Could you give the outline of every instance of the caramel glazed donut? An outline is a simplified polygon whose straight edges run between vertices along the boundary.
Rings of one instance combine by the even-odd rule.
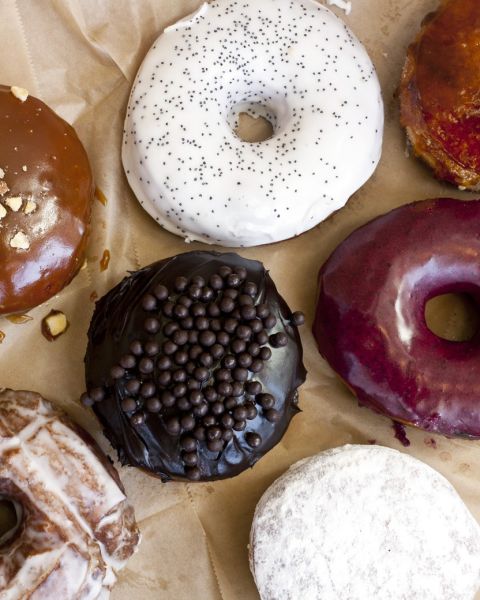
[[[138,545],[139,535],[132,507],[128,504],[117,473],[87,433],[72,422],[39,395],[31,392],[4,390],[0,392],[0,500],[8,500],[14,504],[17,515],[17,525],[0,539],[0,599],[5,600],[42,600],[56,598],[63,600],[83,600],[106,599],[116,579],[115,572],[123,567]]]
[[[253,246],[284,240],[309,230],[345,204],[349,197],[371,176],[380,158],[383,127],[383,107],[378,79],[366,51],[345,24],[325,7],[312,0],[223,0],[203,4],[196,14],[166,29],[149,51],[139,71],[131,93],[125,122],[122,158],[129,184],[145,210],[164,228],[187,239],[230,246]],[[266,118],[273,125],[274,136],[260,143],[246,143],[236,133],[240,113]]]
[[[438,337],[428,329],[425,318],[425,305],[430,298],[449,293],[467,293],[479,304],[480,298],[480,242],[479,229],[480,201],[462,201],[444,198],[419,202],[404,206],[374,220],[354,232],[336,249],[320,271],[319,280],[320,291],[313,330],[321,354],[353,391],[361,404],[402,422],[445,435],[480,438],[479,382],[480,332],[467,342],[451,342]]]

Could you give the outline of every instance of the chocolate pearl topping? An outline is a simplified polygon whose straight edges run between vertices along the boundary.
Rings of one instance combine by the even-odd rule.
[[[293,400],[305,377],[301,345],[296,326],[304,321],[303,313],[291,313],[261,263],[243,259],[233,253],[191,252],[156,263],[131,275],[98,302],[89,332],[89,344],[86,357],[87,393],[82,396],[83,404],[92,407],[102,422],[123,463],[145,467],[165,479],[207,480],[231,476],[252,465],[280,439],[291,418],[298,410]]]

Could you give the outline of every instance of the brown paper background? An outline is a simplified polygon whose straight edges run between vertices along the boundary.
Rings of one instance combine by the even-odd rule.
[[[383,158],[374,176],[350,201],[344,209],[313,230],[297,238],[274,245],[240,251],[242,255],[263,260],[292,309],[306,311],[308,321],[302,331],[308,379],[301,392],[302,413],[294,419],[283,441],[251,470],[231,480],[207,484],[164,484],[134,469],[122,468],[120,472],[143,532],[143,545],[122,573],[112,596],[113,600],[142,599],[258,600],[248,567],[247,552],[248,535],[255,504],[269,484],[297,459],[343,443],[364,443],[370,440],[411,453],[441,471],[455,486],[476,517],[480,520],[480,503],[477,480],[480,464],[479,443],[449,439],[408,429],[411,446],[405,451],[393,436],[390,421],[359,407],[316,352],[310,329],[314,307],[317,269],[341,240],[362,223],[403,203],[434,196],[470,197],[466,194],[436,182],[427,170],[405,153],[405,138],[398,124],[398,108],[394,95],[406,49],[423,16],[437,5],[437,0],[352,0],[353,9],[349,18],[336,9],[366,45],[377,68],[385,102],[386,125]],[[26,87],[74,124],[88,151],[98,186],[109,200],[106,207],[95,201],[87,268],[58,297],[29,313],[33,320],[17,326],[0,317],[0,329],[7,335],[0,347],[0,386],[35,390],[63,406],[108,449],[94,417],[77,403],[83,388],[83,358],[88,324],[93,310],[92,291],[101,296],[124,276],[126,272],[167,256],[197,248],[162,230],[138,205],[126,183],[120,160],[122,124],[130,87],[143,55],[164,27],[198,7],[200,0],[2,0],[0,4],[0,82]],[[53,308],[65,311],[71,323],[68,333],[51,344],[40,335],[40,320]],[[108,270],[100,273],[99,260],[107,247],[113,255]]]

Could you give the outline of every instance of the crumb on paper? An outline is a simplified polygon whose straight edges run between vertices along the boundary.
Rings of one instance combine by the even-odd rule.
[[[14,212],[18,212],[18,211],[21,207],[23,201],[21,197],[17,196],[15,197],[10,197],[5,199],[5,204]]]
[[[28,200],[24,208],[24,213],[28,215],[32,213],[36,210],[37,206],[36,202],[32,201],[33,200]]]
[[[351,1],[349,0],[327,0],[327,4],[330,6],[333,5],[345,11],[346,15],[350,15],[352,8]]]
[[[28,237],[21,231],[16,233],[14,237],[10,240],[10,246],[13,248],[17,249],[28,250],[30,246],[30,243]]]
[[[26,101],[29,95],[29,91],[24,88],[16,86],[11,86],[10,90],[12,94],[22,102]]]

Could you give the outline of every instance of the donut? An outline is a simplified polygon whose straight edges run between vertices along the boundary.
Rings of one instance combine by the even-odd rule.
[[[480,413],[478,409],[480,340],[478,333],[469,341],[453,342],[440,338],[430,331],[425,321],[425,306],[430,299],[449,293],[466,293],[478,304],[480,297],[480,239],[478,233],[480,201],[464,201],[442,198],[408,204],[370,222],[352,233],[333,253],[321,269],[319,276],[319,295],[313,329],[320,353],[352,390],[361,404],[401,422],[448,436],[480,438]]]
[[[42,102],[20,88],[0,86],[0,220],[0,314],[14,313],[31,309],[57,294],[71,281],[83,264],[94,191],[92,174],[86,153],[73,128]]]
[[[138,545],[139,535],[132,507],[128,503],[116,471],[89,435],[66,416],[35,392],[2,390],[0,394],[0,501],[8,501],[15,509],[17,521],[9,532],[0,537],[0,597],[6,600],[60,598],[64,600],[90,600],[109,598],[109,592],[116,580],[116,572],[123,567]]]
[[[437,178],[450,182],[458,186],[474,190],[480,190],[480,126],[478,90],[480,86],[480,76],[478,65],[480,58],[480,7],[477,0],[443,0],[437,12],[428,15],[417,37],[408,50],[400,86],[401,121],[406,130],[414,153],[432,167]]]
[[[380,158],[383,127],[383,105],[377,75],[364,47],[336,15],[313,0],[224,0],[203,4],[196,14],[166,29],[150,49],[135,79],[126,114],[122,152],[123,163],[130,186],[145,210],[164,228],[188,240],[237,247],[265,244],[286,239],[310,229],[345,204],[349,197],[371,176]],[[247,143],[236,134],[241,113],[270,121],[274,135],[260,143]]]
[[[262,264],[231,253],[190,252],[162,260],[131,274],[97,303],[88,334],[89,341],[85,359],[87,392],[83,396],[84,404],[92,406],[122,463],[140,467],[164,480],[211,480],[231,477],[252,466],[281,439],[291,419],[298,411],[298,387],[304,382],[306,373],[302,363],[302,347],[297,328],[305,320],[302,313],[291,313]]]
[[[455,490],[443,476],[417,459],[386,447],[352,445],[326,451],[298,462],[268,488],[256,508],[250,535],[250,566],[262,600],[364,600],[368,598],[387,600],[472,600],[480,584],[480,528]]]

